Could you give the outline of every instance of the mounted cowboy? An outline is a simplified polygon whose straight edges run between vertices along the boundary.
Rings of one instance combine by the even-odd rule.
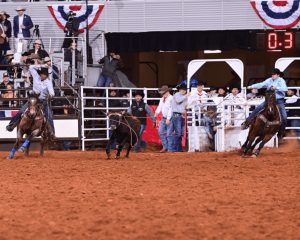
[[[49,96],[50,98],[54,96],[54,91],[52,82],[48,78],[48,68],[42,67],[42,65],[31,65],[29,68],[30,73],[33,78],[33,92],[37,94],[39,94],[39,99],[43,106],[47,120],[47,124],[49,129],[50,137],[51,139],[55,138],[55,133],[54,128],[53,117],[52,112],[48,104],[48,100]],[[22,117],[23,113],[27,110],[28,106],[27,102],[11,120],[9,124],[6,127],[7,131],[13,131],[13,130],[19,123]]]
[[[275,90],[276,96],[276,104],[280,112],[281,120],[281,126],[278,135],[279,141],[280,139],[281,141],[284,136],[286,126],[287,122],[287,115],[284,103],[285,103],[284,100],[285,94],[288,90],[285,80],[283,78],[283,73],[277,68],[276,68],[271,72],[271,77],[260,83],[254,84],[250,86],[247,87],[247,89],[251,89],[255,88],[257,89],[266,88],[269,90]],[[263,103],[257,106],[254,110],[248,117],[245,122],[242,123],[241,127],[243,130],[248,128],[253,122],[253,120],[257,114],[265,108],[267,102],[263,102]]]

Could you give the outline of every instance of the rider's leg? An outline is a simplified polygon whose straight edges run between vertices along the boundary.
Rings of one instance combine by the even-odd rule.
[[[7,131],[13,131],[13,130],[18,124],[21,119],[22,115],[26,110],[28,107],[28,103],[26,102],[14,117],[13,116],[10,122],[6,127]]]
[[[265,104],[267,103],[264,102],[262,103],[256,107],[248,117],[247,117],[245,122],[243,122],[241,126],[242,126],[242,129],[247,129],[251,123],[251,122],[259,112],[263,110],[265,108]]]
[[[279,99],[281,100],[277,100],[277,105],[279,109],[281,117],[281,121],[282,121],[280,129],[278,133],[278,136],[281,140],[284,137],[286,125],[287,125],[287,113],[285,108],[284,101],[283,99]]]

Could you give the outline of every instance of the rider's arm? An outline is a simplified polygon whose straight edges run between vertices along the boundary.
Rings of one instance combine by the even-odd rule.
[[[270,87],[270,78],[269,78],[264,81],[260,83],[258,83],[251,85],[251,88],[261,89],[262,88],[266,88]]]
[[[285,80],[281,79],[278,83],[276,87],[277,92],[278,91],[287,92],[288,90]]]
[[[41,81],[40,77],[37,71],[37,70],[39,66],[40,65],[30,65],[29,67],[29,71],[33,79],[33,84],[38,81],[39,82]]]
[[[45,82],[50,96],[53,97],[55,95],[52,81],[50,80],[48,80]]]

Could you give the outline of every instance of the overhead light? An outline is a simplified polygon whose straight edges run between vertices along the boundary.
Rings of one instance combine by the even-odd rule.
[[[176,53],[179,51],[175,50],[169,50],[163,51],[165,50],[159,50],[160,53]]]
[[[204,50],[204,54],[219,54],[223,52],[220,50]]]

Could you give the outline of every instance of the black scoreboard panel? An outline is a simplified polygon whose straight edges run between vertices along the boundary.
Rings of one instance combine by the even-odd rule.
[[[265,30],[267,31],[256,32],[256,50],[275,51],[290,51],[299,49],[300,51],[300,31],[298,30]]]

